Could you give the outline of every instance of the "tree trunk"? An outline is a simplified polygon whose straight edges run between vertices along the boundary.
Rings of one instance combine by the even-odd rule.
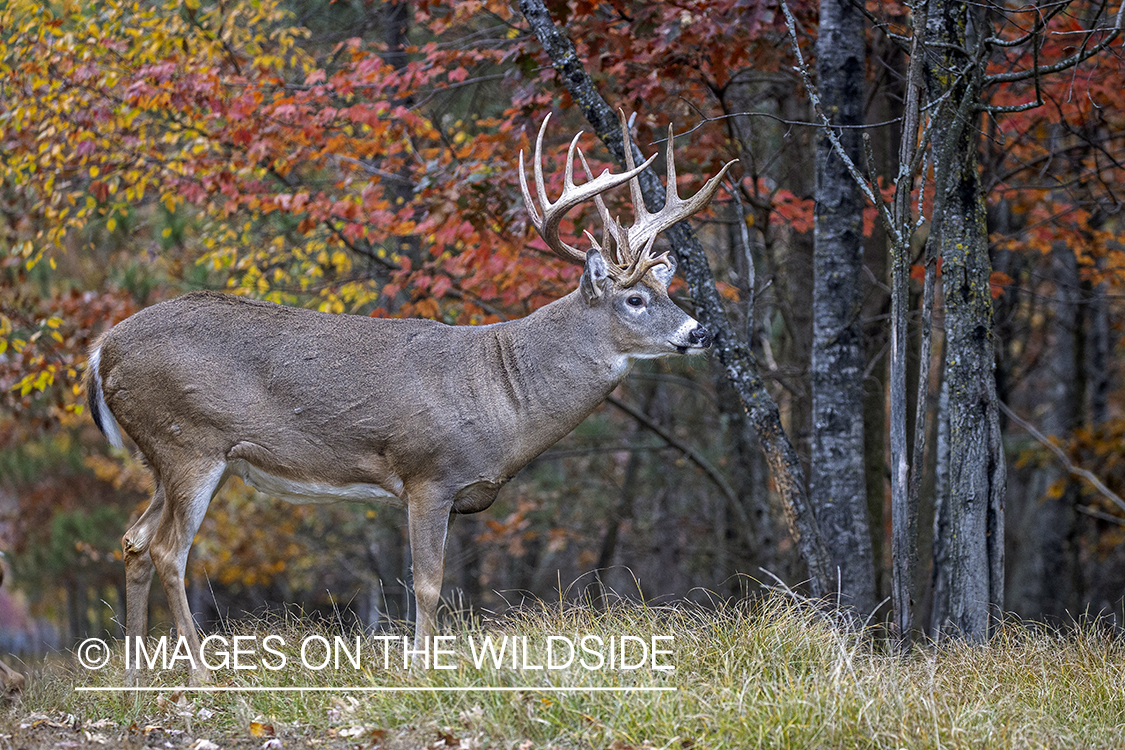
[[[786,530],[778,522],[781,515],[770,492],[768,471],[749,420],[729,382],[722,373],[716,373],[715,381],[720,414],[727,423],[731,455],[730,468],[731,477],[741,509],[732,506],[728,507],[728,525],[727,544],[739,550],[739,556],[750,561],[749,570],[755,578],[759,569],[767,570],[785,580],[796,578],[794,570],[799,564],[793,553],[785,551],[781,542]],[[724,570],[719,580],[728,578],[732,571]],[[741,583],[732,579],[732,584],[736,590]]]
[[[962,75],[953,74],[966,68],[965,51],[977,48],[979,40],[970,38],[970,30],[982,28],[979,8],[958,0],[932,0],[927,29],[929,39],[941,46],[931,49],[933,63],[927,78],[931,102],[949,92],[952,106],[938,108],[933,130],[937,135],[934,145],[935,189],[945,193],[933,221],[943,260],[942,274],[946,342],[945,375],[949,390],[949,491],[943,512],[948,517],[947,537],[943,539],[948,587],[948,607],[937,622],[941,631],[981,642],[989,635],[990,615],[997,615],[1003,604],[1003,515],[1005,472],[996,392],[988,236],[984,194],[978,170],[979,117],[974,106],[980,99],[981,62]]]
[[[913,214],[911,202],[921,114],[923,61],[926,57],[925,34],[916,31],[912,39],[910,59],[905,78],[905,93],[893,216],[894,226],[890,246],[891,325],[888,374],[890,419],[888,434],[890,458],[892,582],[891,595],[893,610],[891,632],[900,647],[908,645],[912,636],[914,617],[914,575],[917,557],[918,488],[921,474],[925,426],[929,333],[928,323],[932,302],[936,260],[932,245],[927,247],[926,272],[920,352],[923,363],[918,372],[918,394],[915,456],[912,478],[908,458],[908,425],[910,405],[907,399],[908,364],[908,315],[910,308],[909,274],[912,261]],[[930,3],[922,2],[914,22],[923,30]]]
[[[816,519],[804,493],[803,474],[797,454],[781,425],[778,409],[765,387],[752,353],[734,334],[717,291],[704,251],[686,222],[681,222],[664,233],[679,260],[696,307],[696,315],[714,336],[713,349],[742,403],[760,440],[779,493],[783,500],[791,533],[808,567],[809,584],[813,597],[819,597],[832,592],[834,578]],[[616,114],[596,89],[578,57],[572,42],[556,28],[541,0],[521,0],[520,8],[540,42],[544,47],[575,102],[582,110],[587,120],[617,160],[624,162],[625,144],[620,133]],[[664,187],[651,169],[638,176],[644,199],[650,210],[664,205]],[[633,144],[634,158],[640,158],[639,149]]]
[[[932,545],[931,591],[930,633],[934,636],[939,635],[944,624],[950,617],[948,546],[951,540],[949,502],[949,394],[948,381],[942,381],[936,418],[935,460],[934,481],[934,515]]]
[[[396,70],[400,70],[406,66],[408,59],[406,49],[409,20],[409,0],[388,0],[384,7],[384,39],[387,48],[382,56],[385,62],[389,64]]]
[[[875,608],[874,566],[864,476],[863,389],[864,357],[862,324],[860,319],[863,246],[863,198],[859,188],[823,133],[817,143],[814,243],[813,340],[811,358],[812,426],[809,495],[824,537],[832,571],[836,573],[841,604],[852,607],[862,620]],[[819,33],[817,39],[817,76],[822,106],[834,125],[862,125],[866,81],[863,13],[848,0],[821,0]],[[839,139],[854,162],[860,162],[860,131],[844,128]]]
[[[1009,608],[1023,617],[1062,624],[1078,609],[1075,562],[1070,546],[1074,543],[1076,488],[1065,468],[1052,461],[1035,470],[1020,505],[1009,583]],[[1079,424],[1082,401],[1079,370],[1082,366],[1081,347],[1077,346],[1080,333],[1078,295],[1081,288],[1076,257],[1072,249],[1063,242],[1055,247],[1052,261],[1056,290],[1053,314],[1049,322],[1050,348],[1041,389],[1050,408],[1041,421],[1041,429],[1045,434],[1066,439]],[[1062,494],[1053,496],[1048,489],[1059,480],[1066,484]]]
[[[1086,348],[1089,400],[1089,415],[1091,427],[1097,428],[1105,424],[1109,417],[1108,398],[1110,390],[1110,354],[1112,350],[1108,310],[1108,302],[1105,282],[1100,282],[1093,288],[1089,308],[1089,330]],[[1105,264],[1104,258],[1098,260],[1099,269],[1103,269]]]

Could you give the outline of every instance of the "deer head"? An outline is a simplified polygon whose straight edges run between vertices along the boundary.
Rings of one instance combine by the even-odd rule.
[[[652,250],[657,237],[668,227],[697,213],[709,204],[734,160],[726,164],[690,200],[681,199],[677,192],[672,127],[668,129],[666,160],[668,176],[665,206],[655,214],[646,210],[638,176],[655,161],[656,154],[637,167],[633,157],[629,130],[623,114],[619,112],[627,166],[625,173],[613,174],[607,169],[595,178],[578,144],[581,131],[572,138],[566,158],[562,193],[556,201],[548,199],[542,167],[542,146],[550,115],[543,120],[535,144],[534,180],[539,198],[538,209],[528,186],[522,149],[519,159],[521,189],[530,220],[547,245],[559,258],[585,266],[578,290],[589,307],[603,309],[612,336],[635,358],[699,352],[710,345],[710,333],[676,308],[666,293],[676,269],[675,257],[666,251],[658,255]],[[591,246],[585,253],[561,239],[559,231],[562,219],[568,211],[592,198],[602,222],[602,238],[599,242],[590,231],[584,232]],[[628,182],[636,222],[625,228],[618,217],[612,217],[601,194]],[[580,186],[574,183],[574,155],[578,155],[587,180]],[[653,338],[652,331],[668,330],[666,338]]]

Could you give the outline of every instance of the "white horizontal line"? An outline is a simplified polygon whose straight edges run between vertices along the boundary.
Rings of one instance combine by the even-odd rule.
[[[452,692],[549,692],[571,693],[592,692],[678,692],[678,687],[637,686],[605,687],[526,686],[436,687],[356,686],[334,687],[287,687],[251,686],[243,687],[221,686],[185,687],[174,686],[156,687],[149,686],[143,687],[109,686],[91,687],[79,686],[74,688],[75,692],[287,692],[408,692],[429,693]]]

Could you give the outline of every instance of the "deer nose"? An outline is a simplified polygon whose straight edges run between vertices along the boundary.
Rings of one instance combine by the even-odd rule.
[[[713,338],[710,332],[704,327],[700,325],[689,332],[689,341],[692,346],[696,346],[702,348],[710,348]]]

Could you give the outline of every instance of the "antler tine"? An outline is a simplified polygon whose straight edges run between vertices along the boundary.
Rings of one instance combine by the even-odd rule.
[[[546,196],[546,191],[541,167],[542,143],[547,126],[551,115],[548,112],[541,126],[536,139],[534,177],[538,194],[543,208],[544,216],[551,205]],[[542,236],[544,228],[544,221],[536,207],[527,183],[523,151],[522,148],[519,153],[519,179],[525,206],[532,224]]]
[[[620,224],[612,219],[608,209],[601,195],[595,195],[593,199],[603,226],[603,235],[602,244],[598,243],[590,232],[585,231],[593,246],[601,251],[612,252],[614,257],[608,259],[620,265],[628,261],[620,257]],[[577,152],[587,179],[592,180],[593,174],[580,148]]]
[[[729,169],[738,160],[733,160],[724,165],[719,172],[710,179],[700,191],[685,201],[678,194],[673,142],[673,129],[669,124],[666,157],[667,182],[665,206],[658,212],[654,214],[644,210],[643,216],[638,209],[638,218],[634,225],[629,229],[630,243],[634,245],[648,244],[649,240],[676,223],[702,210],[712,199],[719,188],[722,180]]]
[[[573,181],[573,161],[581,131],[573,138],[568,150],[565,170],[563,191],[558,200],[552,203],[547,197],[542,167],[542,143],[550,115],[548,114],[541,127],[536,142],[535,164],[533,170],[542,215],[537,211],[527,183],[522,149],[519,160],[521,188],[531,221],[550,249],[564,259],[581,264],[585,262],[585,254],[559,238],[559,227],[564,216],[572,208],[630,180],[650,165],[655,159],[655,155],[637,168],[632,167],[624,173],[614,174],[607,169],[597,176],[577,187]],[[581,156],[588,175],[589,170]],[[604,203],[598,208],[601,214]]]
[[[620,282],[623,287],[633,286],[641,280],[649,270],[659,265],[670,265],[669,254],[666,250],[658,256],[652,256],[652,248],[657,236],[653,234],[648,240],[644,248],[634,258],[631,264],[620,277]]]
[[[651,249],[656,236],[654,235],[640,254],[634,254],[629,246],[628,231],[622,227],[619,218],[612,218],[601,196],[595,196],[594,200],[603,224],[603,241],[605,248],[600,245],[589,231],[584,232],[594,247],[600,250],[610,251],[612,242],[613,257],[608,272],[624,287],[632,287],[654,266],[668,263],[666,252],[654,259],[651,255]],[[593,177],[580,149],[578,154],[588,179]],[[634,177],[630,184],[636,182]]]
[[[630,197],[633,207],[635,222],[642,223],[650,214],[644,201],[639,179],[632,179],[629,184],[630,190]],[[625,115],[623,110],[619,108],[618,113],[622,134],[627,168],[632,169],[634,164],[634,159],[632,151],[632,141]]]
[[[626,287],[636,284],[652,267],[669,263],[667,251],[654,258],[652,254],[652,248],[659,231],[648,234],[638,233],[634,239],[631,226],[627,231],[616,224],[621,236],[617,238],[619,251],[620,263],[624,267],[619,281]],[[657,214],[649,212],[644,200],[639,178],[635,178],[630,181],[630,189],[634,215],[634,227],[644,227],[652,224],[654,217],[658,217],[663,211]],[[631,166],[634,162],[632,151],[632,140],[623,110],[618,109],[619,118],[622,134],[627,166]],[[675,179],[675,164],[668,158],[668,180],[674,191]],[[642,242],[644,243],[639,253],[632,250]]]

